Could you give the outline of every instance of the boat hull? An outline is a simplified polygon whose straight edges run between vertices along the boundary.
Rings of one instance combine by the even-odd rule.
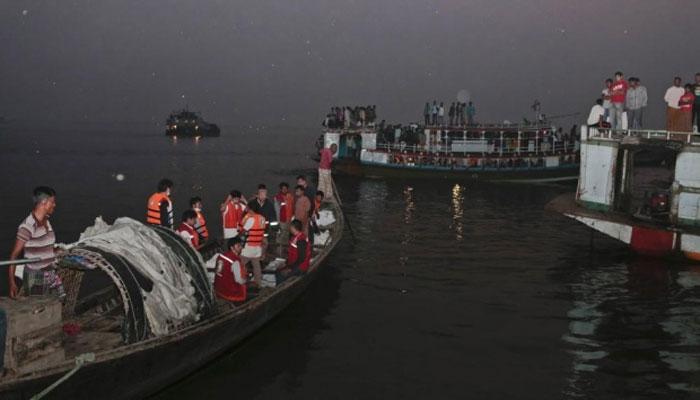
[[[427,179],[462,180],[477,181],[531,182],[572,181],[578,179],[579,165],[575,164],[553,168],[538,167],[528,168],[471,168],[467,169],[459,168],[454,169],[447,167],[397,165],[391,164],[367,163],[356,161],[340,160],[334,164],[334,171],[340,174],[368,177]]]
[[[569,193],[558,197],[547,205],[548,210],[560,213],[612,238],[627,244],[631,250],[638,254],[653,257],[665,257],[683,252],[688,258],[693,259],[695,255],[700,256],[700,232],[695,232],[680,230],[664,224],[640,221],[625,215],[588,209],[577,204],[574,199],[575,194]]]

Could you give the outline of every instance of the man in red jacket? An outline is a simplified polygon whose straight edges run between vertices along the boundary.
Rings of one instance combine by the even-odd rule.
[[[295,220],[290,223],[290,230],[291,238],[289,242],[287,261],[285,267],[277,271],[276,277],[277,285],[292,276],[297,276],[306,273],[310,265],[312,252],[311,244],[302,230],[302,222]]]
[[[214,283],[214,289],[217,296],[221,298],[235,303],[244,302],[247,296],[247,271],[239,256],[242,249],[241,239],[238,237],[228,239],[227,244],[228,251],[219,255],[216,264],[216,269]]]
[[[622,129],[622,115],[624,110],[628,85],[627,81],[625,80],[622,72],[619,71],[615,73],[615,79],[610,89],[611,95],[611,110],[610,121],[612,129]]]

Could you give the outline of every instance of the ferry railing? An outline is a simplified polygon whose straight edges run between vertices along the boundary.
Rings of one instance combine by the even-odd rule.
[[[447,143],[416,145],[410,145],[403,143],[378,143],[375,150],[393,153],[405,153],[417,154],[421,153],[430,154],[447,154],[509,157],[525,155],[554,155],[562,153],[574,153],[578,148],[578,141],[569,139],[563,140],[534,139],[520,140],[519,146],[517,140],[513,139],[491,140],[478,139],[470,140],[454,140]]]
[[[627,137],[634,137],[643,139],[654,140],[673,141],[696,145],[700,144],[700,133],[694,132],[659,130],[637,129],[622,129],[600,128],[589,127],[587,130],[587,137],[592,138],[614,140],[621,140]]]

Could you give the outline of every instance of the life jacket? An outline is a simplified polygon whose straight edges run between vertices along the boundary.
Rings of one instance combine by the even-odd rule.
[[[300,256],[304,258],[303,262],[299,265],[299,269],[306,272],[310,264],[311,256],[312,251],[310,242],[306,236],[303,232],[299,232],[289,241],[288,251],[287,264],[293,264]],[[305,254],[298,254],[298,248],[297,243],[303,240],[306,244],[306,249]]]
[[[291,193],[285,193],[287,194],[279,193],[275,196],[275,200],[280,204],[279,217],[280,223],[286,223],[290,222],[293,215],[294,199]]]
[[[173,209],[171,200],[165,192],[157,192],[150,196],[147,205],[147,216],[146,220],[148,224],[169,226],[171,229],[173,226]],[[160,208],[160,204],[163,200],[167,201],[168,205],[167,209],[168,213],[168,221],[161,221]]]
[[[217,259],[214,283],[214,289],[217,296],[230,301],[246,301],[247,289],[245,282],[247,279],[247,272],[245,267],[241,261],[239,256],[232,251],[227,252],[219,255]],[[243,281],[243,283],[236,282],[237,277],[239,281]]]
[[[182,222],[179,226],[176,231],[180,234],[183,232],[185,232],[190,235],[180,235],[184,238],[186,236],[191,237],[191,244],[195,249],[199,248],[199,236],[197,232],[193,227],[189,225],[184,222]]]
[[[203,242],[207,241],[209,237],[209,233],[206,225],[206,221],[204,216],[202,212],[198,210],[195,210],[197,217],[195,224],[195,229],[199,236],[200,241]]]
[[[243,228],[247,233],[247,238],[244,246],[251,247],[258,247],[262,246],[266,226],[266,222],[263,216],[259,214],[255,213],[251,215],[246,215],[243,219],[242,224]],[[252,226],[246,230],[246,226],[249,220],[252,220]]]
[[[223,225],[224,229],[237,229],[240,227],[241,221],[244,215],[245,207],[240,203],[228,202],[225,210],[223,214]]]

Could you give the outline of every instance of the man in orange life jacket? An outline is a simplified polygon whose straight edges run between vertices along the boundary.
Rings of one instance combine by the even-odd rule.
[[[253,273],[255,286],[260,289],[262,282],[262,271],[260,262],[263,255],[263,244],[266,227],[266,222],[264,217],[256,212],[251,208],[247,207],[245,216],[241,224],[243,230],[247,235],[244,248],[242,249],[241,256],[244,266],[250,261],[253,266]]]
[[[218,256],[214,281],[214,289],[217,296],[223,299],[235,302],[243,302],[246,300],[247,292],[246,284],[248,275],[239,255],[242,249],[241,241],[239,237],[228,239],[227,244],[228,251]]]
[[[170,197],[173,185],[172,181],[168,179],[163,179],[158,183],[157,192],[150,196],[147,205],[147,218],[146,220],[148,224],[165,226],[172,229],[174,223],[172,202]]]
[[[190,203],[191,209],[195,212],[197,216],[194,227],[199,237],[200,244],[205,243],[209,237],[209,233],[206,224],[206,220],[202,212],[202,199],[199,197],[194,197],[190,199]]]
[[[232,190],[220,207],[220,210],[222,214],[223,224],[223,238],[226,239],[232,238],[238,236],[241,222],[245,213],[245,209],[246,201],[238,190]]]
[[[197,249],[200,247],[199,242],[199,236],[196,231],[194,227],[197,217],[196,211],[190,209],[185,211],[182,216],[182,221],[176,231],[180,236],[194,248]]]
[[[276,276],[276,280],[278,284],[290,277],[305,274],[310,264],[312,251],[311,244],[302,230],[302,223],[296,219],[290,223],[290,230],[291,238],[289,242],[286,266],[282,269],[277,271]]]

